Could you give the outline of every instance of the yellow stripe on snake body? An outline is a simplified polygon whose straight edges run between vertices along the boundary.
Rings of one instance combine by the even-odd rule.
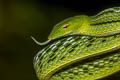
[[[120,70],[120,38],[119,29],[120,29],[118,25],[119,25],[119,18],[113,16],[112,14],[114,13],[114,15],[119,15],[119,8],[115,7],[117,8],[113,8],[107,9],[101,12],[94,16],[89,17],[87,16],[82,16],[82,19],[86,22],[79,25],[85,25],[81,27],[81,32],[83,29],[83,32],[88,31],[84,34],[86,35],[73,35],[58,39],[52,43],[48,45],[37,53],[37,54],[34,58],[34,66],[37,76],[40,80],[94,80],[98,79],[103,78],[116,72]],[[63,26],[65,28],[69,27],[70,24],[65,24],[67,25]],[[103,36],[99,37],[97,36],[101,33],[104,33]],[[60,25],[64,23],[61,23],[57,25]],[[64,22],[67,23],[68,20]],[[54,33],[54,29],[53,31],[52,35]],[[109,19],[114,18],[111,20]],[[73,21],[76,22],[77,20]],[[107,30],[107,32],[104,31]],[[94,27],[89,27],[92,26]],[[101,31],[104,30],[103,32]],[[109,31],[110,29],[110,33]]]
[[[109,52],[116,50],[120,48],[120,35],[114,35],[116,36],[112,36],[104,38],[99,38],[87,36],[71,36],[57,41],[52,44],[49,45],[40,51],[36,56],[34,60],[34,64],[37,75],[40,79],[41,80],[46,80],[54,74],[57,76],[53,76],[54,79],[50,79],[53,80],[65,80],[67,79],[62,79],[64,75],[62,76],[58,76],[63,74],[61,74],[60,73],[59,72],[60,69],[63,69],[72,66],[72,64],[78,62],[82,62],[80,61],[94,56],[98,56],[104,53],[110,54]],[[88,75],[88,78],[91,78],[91,80],[95,80],[93,79],[104,77],[105,74],[111,74],[112,74],[111,69],[114,69],[115,66],[113,65],[113,66],[111,65],[111,62],[109,62],[110,59],[108,57],[108,62],[107,66],[105,67],[104,61],[102,67],[103,68],[99,67],[100,63],[96,64],[99,66],[97,67],[96,67],[90,62],[92,64],[91,66],[96,68],[98,68],[98,74],[96,71],[94,75],[94,71],[94,68],[93,67],[93,72],[90,74],[93,74],[93,75],[89,75],[89,72],[84,73],[84,70],[82,71],[80,71],[81,75],[80,74],[76,75],[78,79],[83,80],[88,80],[87,77]],[[101,73],[104,73],[104,72],[99,72],[99,69],[104,69],[108,70],[108,73],[105,72],[105,73],[104,75],[100,76],[98,75],[101,75]],[[116,61],[118,62],[117,64],[120,70],[120,67],[119,60]],[[67,73],[66,76],[63,78],[69,78],[70,76],[67,77]],[[74,80],[77,78],[73,76],[73,80]],[[71,73],[68,72],[68,75],[71,74]],[[92,78],[93,76],[98,76],[96,77]],[[57,77],[61,79],[56,79],[56,78]],[[90,67],[85,67],[88,69]],[[79,69],[78,70],[77,72],[79,73]],[[58,73],[60,74],[59,75],[57,75],[57,73]],[[120,54],[118,51],[117,54],[119,53],[120,56]],[[108,66],[112,66],[111,68]],[[84,69],[83,68],[80,68],[80,69]],[[118,59],[120,59],[119,56]],[[83,79],[80,78],[83,77]],[[112,59],[114,59],[113,57]],[[103,60],[102,58],[101,60]],[[112,63],[113,64],[114,64],[113,62]],[[80,63],[79,65],[81,65]],[[72,71],[74,72],[74,70]],[[87,71],[89,70],[85,70]],[[109,69],[106,69],[107,68]]]

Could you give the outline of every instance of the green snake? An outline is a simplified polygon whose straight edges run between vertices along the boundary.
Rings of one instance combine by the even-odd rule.
[[[38,52],[36,56],[34,58],[34,63],[33,61],[34,66],[37,76],[40,80],[94,80],[103,78],[112,74],[120,70],[120,23],[120,8],[118,7],[113,7],[115,8],[110,8],[103,11],[94,16],[86,17],[88,18],[82,18],[84,17],[83,15],[81,19],[85,19],[86,20],[82,20],[86,23],[82,23],[82,28],[78,28],[76,27],[79,31],[81,35],[75,35],[78,34],[78,31],[72,30],[72,33],[67,34],[67,36],[65,34],[63,35],[58,35],[58,33],[62,33],[62,31],[55,32],[60,29],[57,28],[55,27],[50,35],[49,39],[56,39]],[[70,18],[56,25],[57,26],[62,26],[62,28],[66,28],[72,25],[77,26],[76,24],[70,24],[69,20],[71,21],[71,18]],[[71,22],[76,22],[78,21],[78,16],[73,18],[75,18],[75,20]],[[61,24],[65,23],[64,24],[64,25]],[[90,26],[87,25],[92,25]],[[65,36],[63,37],[60,36]],[[54,38],[53,36],[54,34]]]

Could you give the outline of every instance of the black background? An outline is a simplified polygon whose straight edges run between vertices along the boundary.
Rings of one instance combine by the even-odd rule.
[[[71,0],[72,1],[68,0],[1,0],[0,3],[0,64],[0,80],[38,80],[35,73],[33,66],[33,58],[35,54],[45,46],[40,46],[35,44],[31,39],[30,37],[31,35],[35,37],[38,40],[42,42],[43,41],[47,40],[47,37],[55,24],[61,21],[66,18],[77,15],[84,14],[91,16],[96,14],[102,10],[112,7],[116,7],[120,6],[120,1],[114,0],[110,1],[110,0]],[[117,73],[102,80],[120,80],[120,72]]]

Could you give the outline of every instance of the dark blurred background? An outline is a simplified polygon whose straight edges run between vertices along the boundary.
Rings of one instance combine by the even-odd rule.
[[[77,15],[83,14],[90,15],[88,16],[94,15],[100,11],[111,7],[120,6],[120,1],[115,0],[109,1],[111,0],[95,0],[97,1],[91,0],[71,0],[73,1],[67,0],[0,0],[0,48],[0,80],[38,80],[35,73],[33,66],[33,58],[39,50],[40,50],[45,46],[42,46],[36,45],[30,37],[31,35],[35,37],[38,40],[42,42],[43,41],[47,40],[47,37],[55,24],[61,21],[66,18]],[[102,80],[120,80],[120,72],[117,73]]]

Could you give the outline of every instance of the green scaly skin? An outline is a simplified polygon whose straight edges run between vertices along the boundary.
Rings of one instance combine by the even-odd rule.
[[[82,25],[80,30],[86,33],[84,34],[86,35],[77,35],[69,36],[64,38],[58,39],[54,42],[48,45],[37,53],[37,54],[34,58],[34,66],[37,75],[40,80],[93,80],[100,79],[104,77],[108,76],[120,70],[120,34],[118,34],[120,29],[118,25],[120,23],[119,20],[116,15],[119,15],[119,8],[110,8],[101,12],[94,16],[89,17],[85,16],[82,15],[81,19],[85,22],[79,25]],[[56,38],[54,34],[53,35],[55,27],[50,35]],[[110,13],[111,17],[108,16]],[[111,12],[115,12],[115,14],[113,13]],[[75,23],[79,18],[77,20],[77,17]],[[64,23],[65,24],[67,24],[67,22]],[[62,25],[63,23],[59,23]],[[69,18],[67,21],[70,20]],[[62,32],[63,31],[59,32],[62,33]],[[89,31],[92,30],[91,32]],[[97,37],[100,36],[102,37]]]
[[[54,39],[59,38],[65,36],[78,34],[76,35],[83,35],[98,36],[107,36],[112,35],[118,33],[120,33],[120,7],[113,7],[115,8],[110,8],[102,11],[96,15],[94,16],[90,16],[90,17],[86,15],[82,15],[76,16],[66,19],[62,21],[56,25],[54,27],[52,31],[48,37],[48,39]]]

